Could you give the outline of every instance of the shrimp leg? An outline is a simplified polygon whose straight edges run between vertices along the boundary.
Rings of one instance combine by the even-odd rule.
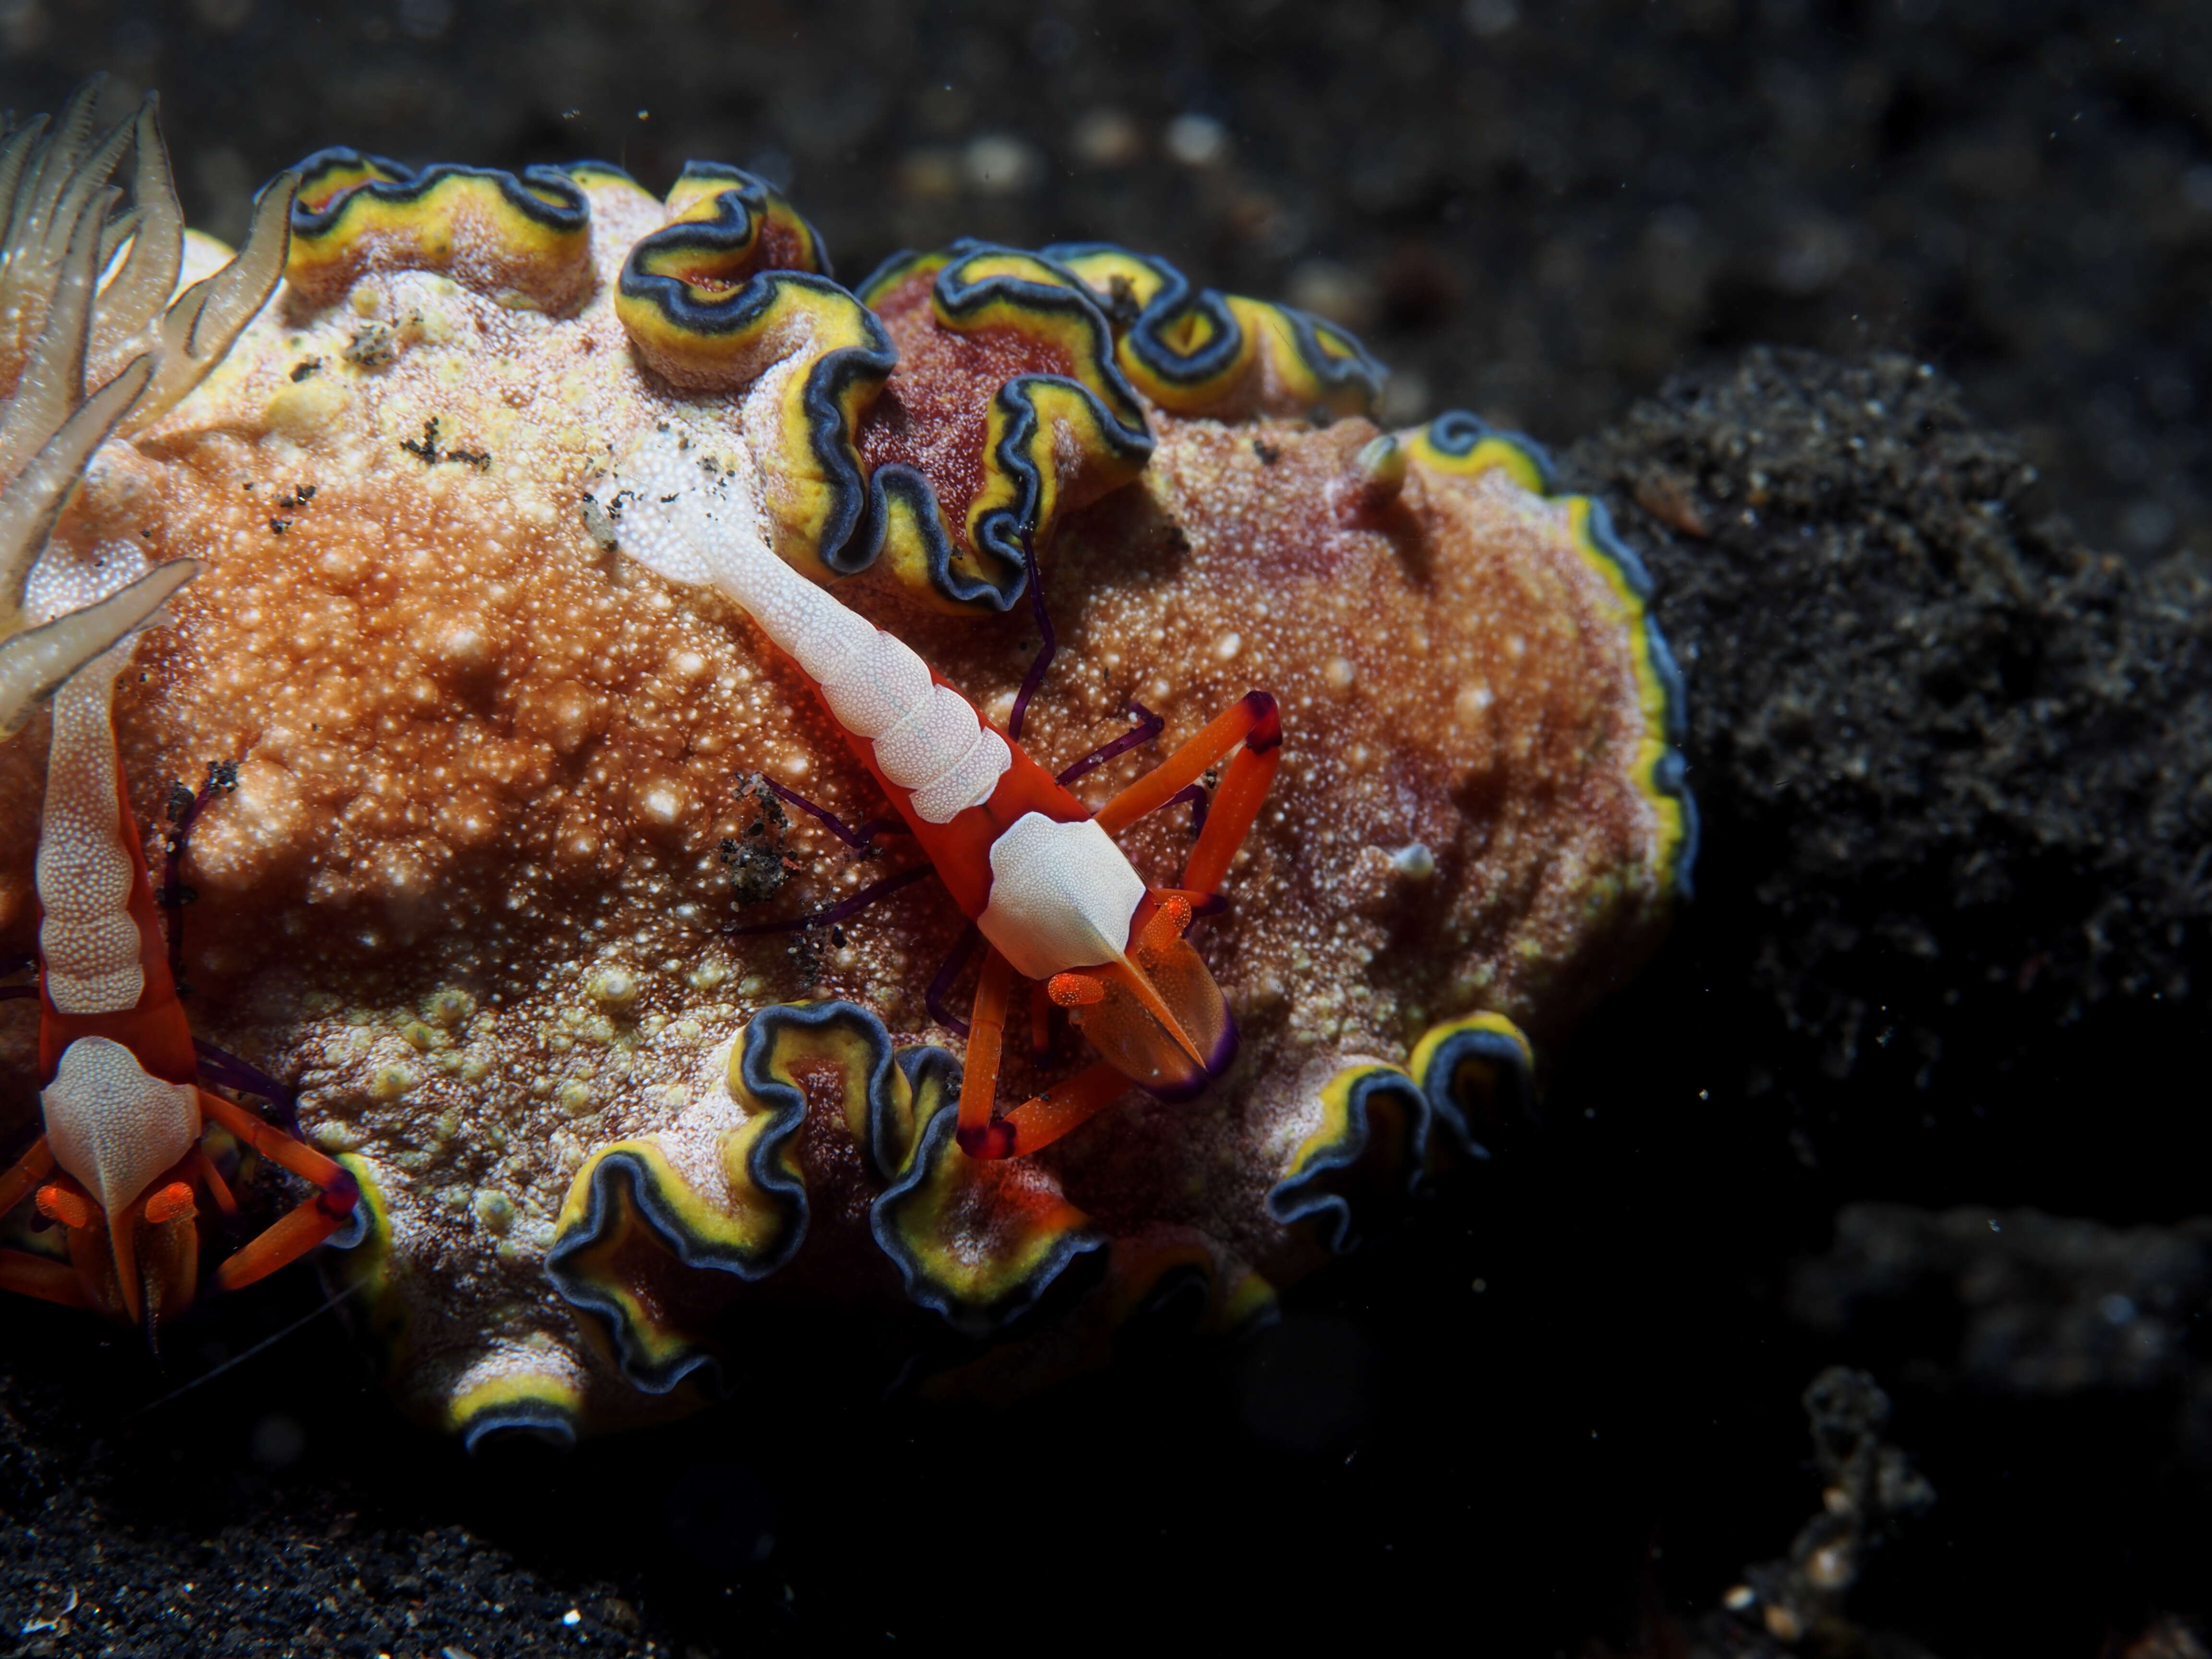
[[[227,1291],[249,1285],[297,1259],[336,1232],[344,1223],[359,1199],[354,1177],[326,1156],[278,1131],[235,1103],[202,1089],[197,1091],[201,1113],[262,1156],[313,1183],[319,1189],[221,1264],[214,1277],[216,1288]]]
[[[985,961],[973,1011],[959,1105],[958,1143],[971,1158],[998,1158],[1024,1155],[1057,1139],[1120,1097],[1131,1086],[1126,1076],[1103,1060],[994,1121],[993,1116],[1004,1030],[1016,975],[1002,956],[994,951]]]
[[[4,1216],[23,1200],[53,1169],[56,1162],[46,1137],[41,1134],[13,1167],[0,1177],[0,1216]]]
[[[1157,767],[1112,799],[1094,815],[1094,820],[1111,836],[1168,804],[1240,743],[1264,756],[1270,773],[1280,741],[1279,718],[1274,697],[1265,691],[1253,691],[1216,718]],[[1208,828],[1221,807],[1208,814]],[[1237,841],[1250,822],[1237,827]]]
[[[12,1291],[71,1308],[89,1309],[95,1305],[85,1291],[76,1271],[70,1265],[15,1249],[0,1249],[0,1291]]]
[[[1272,695],[1255,690],[1215,720],[1154,769],[1100,809],[1095,819],[1109,836],[1176,799],[1216,762],[1241,744],[1215,796],[1186,868],[1182,890],[1208,896],[1218,890],[1231,860],[1255,820],[1279,761],[1281,738],[1279,711]]]

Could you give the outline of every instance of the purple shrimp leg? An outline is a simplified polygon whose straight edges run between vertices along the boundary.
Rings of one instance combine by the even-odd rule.
[[[1202,784],[1194,782],[1169,798],[1163,808],[1187,800],[1192,805],[1190,835],[1194,840],[1202,834],[1210,808],[1210,796]],[[1198,899],[1193,906],[1194,918],[1220,914],[1227,909],[1228,902],[1224,895],[1217,892]]]
[[[951,1010],[945,1003],[952,986],[980,941],[980,931],[972,921],[966,925],[927,988],[925,1000],[927,1010],[939,1023],[963,1039],[970,1034],[969,1024]]]
[[[900,871],[866,887],[854,896],[824,909],[791,920],[726,928],[726,937],[742,937],[797,931],[835,924],[860,911],[890,893],[935,872],[933,866],[925,863]]]
[[[1007,736],[1019,741],[1029,702],[1040,687],[1057,653],[1057,636],[1043,593],[1041,572],[1036,555],[1033,533],[1025,531],[1022,538],[1023,556],[1033,617],[1040,633],[1040,647],[1017,691],[1006,726]],[[1131,698],[1129,706],[1139,717],[1139,725],[1130,732],[1107,743],[1059,775],[1057,781],[1064,785],[1119,755],[1156,738],[1164,728],[1164,721]]]
[[[1164,728],[1164,720],[1132,697],[1127,708],[1139,717],[1139,723],[1127,732],[1110,740],[1059,773],[1056,781],[1064,787],[1099,766],[1131,750],[1153,741]]]
[[[204,1077],[214,1085],[263,1098],[274,1109],[282,1125],[290,1132],[298,1133],[296,1091],[258,1070],[246,1061],[202,1039],[193,1039]]]
[[[162,882],[155,897],[166,913],[169,967],[179,996],[191,993],[185,972],[182,918],[182,907],[198,897],[196,892],[182,882],[180,871],[191,830],[200,814],[216,795],[236,789],[238,762],[210,762],[205,782],[196,794],[179,783],[172,784],[167,813],[171,827],[166,838]]]
[[[1171,796],[1164,805],[1170,806],[1186,800],[1191,803],[1192,809],[1190,833],[1194,840],[1202,834],[1210,806],[1210,797],[1202,785],[1194,782]]]
[[[1034,617],[1041,634],[1041,647],[1024,678],[1014,701],[1006,729],[1009,737],[1018,742],[1028,702],[1042,681],[1057,652],[1056,636],[1043,596],[1041,578],[1031,532],[1024,532],[1022,538],[1023,556]]]
[[[850,828],[833,813],[763,774],[760,781],[779,799],[813,817],[847,845],[857,849],[867,848],[878,834],[908,832],[908,826],[896,817],[876,817]]]

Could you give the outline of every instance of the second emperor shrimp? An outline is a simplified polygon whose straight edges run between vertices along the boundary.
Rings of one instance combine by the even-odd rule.
[[[713,587],[744,609],[814,684],[856,754],[882,786],[941,878],[989,945],[976,992],[959,1110],[958,1144],[973,1158],[1021,1157],[1059,1139],[1134,1085],[1166,1100],[1193,1096],[1227,1069],[1237,1046],[1234,1021],[1206,967],[1184,936],[1197,907],[1211,904],[1264,799],[1279,757],[1280,731],[1274,698],[1254,690],[1095,814],[935,674],[915,652],[807,580],[772,551],[754,502],[672,427],[644,435],[602,492],[627,554],[672,582]],[[1053,1003],[1067,1009],[1103,1060],[1000,1118],[994,1117],[1001,1037],[1015,976],[1044,984]],[[1235,750],[1178,888],[1149,889],[1111,837],[1171,800]]]

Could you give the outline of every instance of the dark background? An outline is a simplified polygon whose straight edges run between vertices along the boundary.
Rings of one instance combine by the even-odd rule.
[[[1546,1127],[1486,1172],[1431,1194],[1406,1230],[1301,1290],[1281,1328],[1227,1352],[1170,1348],[990,1420],[915,1403],[863,1368],[763,1372],[739,1403],[675,1429],[588,1447],[568,1460],[461,1457],[395,1422],[327,1316],[190,1396],[131,1418],[167,1389],[315,1307],[305,1275],[218,1311],[167,1375],[67,1316],[10,1306],[0,1332],[0,1498],[9,1509],[0,1651],[440,1653],[739,1650],[893,1633],[1012,1644],[1351,1633],[1392,1642],[1439,1624],[1485,1653],[1670,1652],[1751,1561],[1781,1555],[1818,1498],[1797,1393],[1825,1364],[1868,1364],[1899,1400],[1893,1431],[1942,1494],[1935,1512],[1875,1558],[1852,1615],[1944,1654],[2094,1654],[2159,1613],[2211,1607],[2203,1455],[2186,1382],[2011,1393],[1966,1375],[1949,1293],[1840,1335],[1790,1294],[1850,1200],[2045,1208],[2157,1231],[2140,1249],[2187,1253],[2170,1224],[2207,1206],[2179,1126],[2205,1091],[2161,1070],[2202,1050],[2203,1000],[2170,970],[2124,996],[1976,1006],[1930,1085],[1909,1065],[1835,1066],[1832,1033],[1750,1027],[1758,917],[1778,902],[1730,867],[1748,854],[1718,783],[1704,902],[1644,987],[1609,1004],[1552,1081]],[[894,249],[973,234],[1024,245],[1101,236],[1166,254],[1204,283],[1291,299],[1350,324],[1397,368],[1384,415],[1402,422],[1461,405],[1559,446],[1618,423],[1672,375],[1724,376],[1753,343],[1904,353],[1962,384],[1964,409],[2015,438],[2042,483],[1990,488],[2136,564],[2211,550],[2212,18],[2201,3],[2062,4],[2026,0],[1679,0],[1674,3],[862,5],[99,3],[0,0],[0,103],[49,110],[84,73],[108,70],[111,116],[155,86],[193,222],[234,234],[255,183],[323,144],[505,167],[599,155],[663,189],[687,156],[737,161],[786,185],[852,281]],[[2178,1340],[2200,1353],[2203,1287],[2170,1270]],[[1664,559],[1660,611],[1680,645],[1730,618],[1669,603]],[[101,1611],[39,1631],[73,1590]]]
[[[695,0],[407,0],[338,6],[244,1],[4,0],[0,5],[0,102],[49,109],[82,76],[108,70],[111,114],[157,87],[192,222],[234,235],[253,185],[314,148],[345,143],[405,160],[508,166],[589,156],[617,161],[659,190],[688,156],[738,161],[785,185],[822,229],[848,281],[894,250],[973,234],[1023,246],[1097,236],[1164,253],[1205,283],[1302,302],[1359,329],[1401,374],[1389,413],[1406,421],[1460,404],[1559,445],[1614,416],[1674,371],[1756,342],[1910,351],[1960,379],[1984,417],[2021,434],[2093,544],[2143,556],[2212,536],[2205,476],[2212,288],[2212,16],[2193,0],[1723,0],[1302,3],[1298,2],[715,5]]]

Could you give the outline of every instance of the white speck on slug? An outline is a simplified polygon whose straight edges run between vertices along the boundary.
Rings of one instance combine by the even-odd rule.
[[[1413,880],[1425,880],[1436,873],[1437,863],[1431,849],[1424,842],[1415,841],[1391,854],[1390,861],[1395,870],[1401,876]]]

